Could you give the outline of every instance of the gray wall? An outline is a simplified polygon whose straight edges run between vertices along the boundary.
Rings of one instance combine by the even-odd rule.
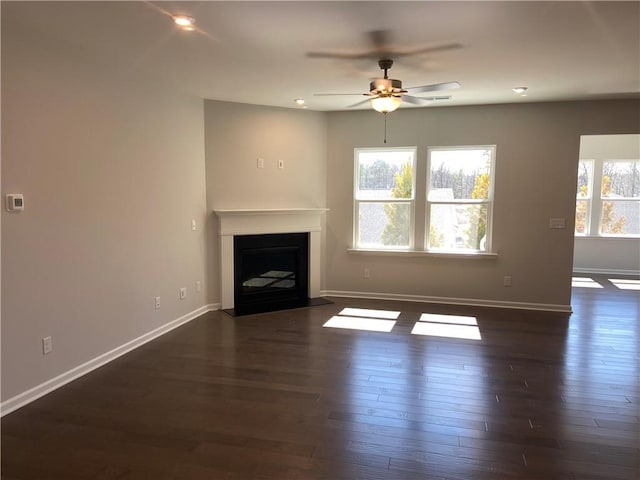
[[[330,113],[329,118],[328,169],[328,200],[326,282],[328,290],[478,300],[500,303],[517,302],[522,304],[568,306],[570,302],[577,164],[581,134],[636,133],[640,131],[639,103],[635,101],[600,101],[592,102],[559,103],[413,109],[401,109],[388,116],[388,146],[418,146],[417,178],[425,176],[427,148],[431,146],[480,145],[497,144],[493,233],[493,247],[498,256],[496,260],[384,256],[347,253],[352,244],[352,228],[353,148],[383,146],[383,117],[368,111]],[[561,231],[548,229],[550,217],[566,218],[566,228]],[[504,275],[512,276],[512,287],[503,287]],[[363,268],[370,269],[371,278],[363,279]]]
[[[24,193],[26,210],[16,215],[2,211],[2,397],[3,401],[205,305],[204,292],[195,293],[195,281],[205,281],[205,229],[190,230],[191,218],[203,227],[206,215],[203,100],[179,96],[152,80],[138,77],[135,71],[97,56],[87,55],[40,32],[27,30],[3,5],[2,30],[2,193]],[[43,356],[41,338],[52,335],[54,352]],[[179,287],[188,287],[187,299],[179,301]],[[161,296],[161,309],[154,309],[154,296]]]
[[[277,108],[207,100],[205,104],[206,168],[207,202],[209,211],[207,232],[210,257],[208,264],[209,279],[212,286],[210,303],[220,302],[219,283],[219,246],[217,234],[217,217],[211,212],[216,209],[318,208],[326,206],[326,170],[327,114],[302,110]],[[264,159],[264,168],[257,168],[257,158]],[[278,160],[284,160],[284,169],[278,169]]]

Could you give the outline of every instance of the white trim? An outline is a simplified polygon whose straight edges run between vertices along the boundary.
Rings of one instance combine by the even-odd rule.
[[[617,201],[639,203],[638,197],[602,197],[601,190],[595,186],[602,185],[604,174],[604,167],[605,163],[635,163],[640,161],[631,154],[623,156],[626,158],[610,158],[599,156],[595,156],[595,158],[580,158],[578,168],[577,174],[580,174],[579,168],[580,162],[591,166],[588,189],[589,196],[584,198],[577,196],[576,201],[576,207],[579,200],[587,200],[587,209],[585,223],[585,235],[574,234],[576,238],[604,238],[627,239],[639,239],[640,235],[636,234],[606,234],[600,233],[602,226],[602,212],[604,203],[609,201],[618,202]]]
[[[354,248],[350,248],[346,250],[349,254],[368,255],[396,256],[417,257],[451,258],[452,259],[497,259],[499,254],[491,252],[473,252],[431,251],[409,250],[393,250]]]
[[[208,304],[182,316],[105,353],[86,362],[11,398],[0,404],[0,417],[8,414],[94,370],[178,327],[208,312],[220,309],[220,304]]]
[[[525,310],[544,311],[566,313],[571,313],[572,309],[571,305],[547,304],[516,302],[462,298],[440,297],[401,294],[340,291],[326,290],[321,292],[323,296],[350,298],[357,298],[387,300],[405,301],[410,302],[430,303],[486,307]]]
[[[576,240],[613,240],[620,241],[618,240],[633,241],[638,241],[640,235],[617,235],[613,234],[609,235],[609,234],[603,235],[605,234],[597,235],[587,235],[575,234],[574,236]]]
[[[235,299],[234,298],[234,274],[234,235],[220,235],[220,268],[220,288],[221,308],[226,309],[233,308]]]
[[[592,268],[586,267],[588,268],[574,268],[573,271],[574,274],[583,274],[606,275],[621,275],[640,276],[640,271],[636,270],[607,269]]]
[[[240,209],[212,210],[218,218],[218,232],[219,236],[236,235],[244,235],[274,233],[321,232],[321,216],[329,210],[325,208],[293,208],[291,209]]]
[[[353,212],[352,231],[353,237],[352,244],[358,248],[365,248],[367,247],[357,247],[359,242],[360,220],[360,205],[368,203],[395,204],[409,204],[410,209],[409,230],[408,234],[409,240],[409,249],[415,248],[415,226],[416,204],[416,185],[417,161],[418,151],[417,146],[410,146],[408,147],[370,147],[354,148],[354,155],[353,194]],[[403,153],[401,152],[411,153],[412,181],[412,196],[409,198],[398,198],[364,199],[358,198],[360,174],[359,171],[361,153]]]
[[[322,215],[327,212],[328,208],[292,208],[290,209],[255,209],[213,210],[218,217],[218,230],[220,242],[220,286],[221,308],[226,309],[234,308],[234,235],[244,235],[286,233],[309,233],[309,295],[312,299],[320,295],[320,270],[321,246]]]
[[[495,181],[497,146],[495,145],[468,145],[448,146],[428,147],[427,151],[425,204],[425,230],[424,244],[427,249],[430,249],[431,210],[431,205],[463,205],[467,203],[472,204],[487,205],[487,215],[485,229],[485,246],[488,252],[490,252],[493,244],[493,220]],[[483,150],[490,150],[489,175],[489,190],[487,199],[480,199],[476,202],[471,199],[455,199],[452,201],[430,200],[429,195],[431,180],[432,152]]]
[[[214,209],[213,211],[219,216],[233,216],[242,215],[265,214],[283,214],[306,213],[319,213],[326,212],[330,209],[326,208],[280,208],[278,209]]]

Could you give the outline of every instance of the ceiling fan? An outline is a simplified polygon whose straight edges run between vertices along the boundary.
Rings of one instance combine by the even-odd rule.
[[[437,100],[446,100],[451,97],[447,96],[417,97],[407,93],[424,93],[451,90],[461,88],[461,84],[456,81],[406,88],[408,89],[403,89],[401,80],[388,78],[388,71],[393,64],[393,60],[389,59],[380,59],[378,62],[379,67],[384,71],[384,77],[373,79],[370,83],[369,92],[362,94],[348,94],[336,93],[338,94],[327,93],[315,94],[316,96],[339,95],[363,95],[368,98],[349,106],[348,108],[359,106],[367,102],[371,102],[372,109],[384,114],[392,112],[398,108],[403,100],[409,103],[420,105],[426,105]]]
[[[384,77],[373,79],[370,84],[368,92],[363,94],[355,93],[325,93],[315,94],[316,96],[339,95],[363,95],[368,98],[347,107],[352,108],[370,102],[373,109],[384,114],[389,113],[397,109],[404,99],[406,102],[418,105],[426,105],[437,100],[449,100],[450,96],[416,97],[407,93],[423,93],[443,91],[456,89],[461,87],[460,83],[456,81],[408,88],[403,89],[401,80],[388,78],[388,71],[393,65],[392,57],[402,57],[445,50],[460,48],[461,44],[455,43],[409,49],[396,49],[389,46],[389,32],[385,30],[379,30],[366,33],[373,47],[369,50],[354,53],[344,52],[310,52],[306,55],[313,58],[364,59],[378,59],[378,65],[384,72]]]

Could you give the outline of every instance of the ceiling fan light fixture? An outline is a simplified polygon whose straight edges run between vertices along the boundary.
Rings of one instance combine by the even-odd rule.
[[[379,96],[371,99],[371,104],[372,108],[378,112],[386,114],[395,111],[400,106],[402,102],[402,98],[399,96],[388,95],[390,96]]]
[[[392,93],[398,93],[402,92],[402,81],[395,79],[374,79],[370,84],[370,93],[374,94],[383,93],[391,94]]]

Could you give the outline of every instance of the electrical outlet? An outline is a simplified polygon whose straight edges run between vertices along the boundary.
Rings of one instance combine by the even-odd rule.
[[[53,337],[50,336],[42,338],[42,343],[43,355],[46,355],[52,352],[53,348],[52,342],[52,338]]]
[[[368,279],[370,278],[370,270],[367,268],[366,267],[363,271],[363,278]]]
[[[161,300],[160,296],[156,296],[155,299],[155,309],[160,309],[161,304]]]
[[[196,281],[196,292],[200,292],[201,290],[201,283],[200,281]]]
[[[280,159],[279,161],[278,159],[278,168],[280,169],[284,169],[284,160]]]
[[[512,286],[512,277],[510,276],[504,276],[503,281],[503,285],[506,287],[508,287]]]
[[[262,158],[257,158],[257,168],[261,168],[260,169],[264,168],[264,159]]]
[[[193,219],[191,221],[191,230],[194,231],[196,230],[196,221],[197,220]]]
[[[187,294],[187,289],[186,287],[182,287],[181,289],[180,287],[180,298],[181,300],[186,298]]]

